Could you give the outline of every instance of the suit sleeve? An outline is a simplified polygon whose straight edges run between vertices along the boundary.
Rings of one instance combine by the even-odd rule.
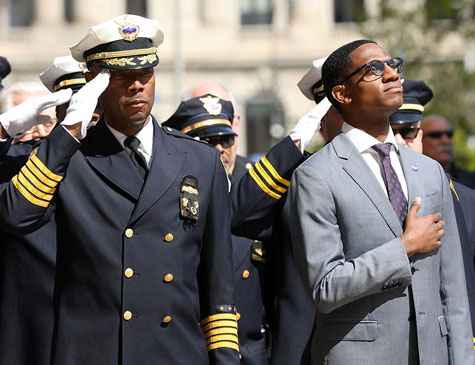
[[[42,141],[37,148],[33,149],[27,161],[20,170],[10,181],[2,183],[0,189],[0,220],[3,229],[15,235],[27,234],[35,230],[42,224],[46,223],[52,213],[56,190],[63,179],[70,159],[80,145],[64,128],[56,128],[49,137]]]
[[[292,179],[291,192],[291,230],[294,253],[297,265],[301,271],[304,284],[315,303],[318,310],[322,313],[329,313],[342,306],[364,297],[381,292],[390,280],[397,285],[409,286],[412,282],[409,260],[400,239],[396,238],[377,247],[351,260],[346,261],[336,213],[337,208],[334,198],[327,184],[317,173],[313,168],[304,165],[296,170]]]
[[[232,211],[232,233],[252,239],[262,240],[270,237],[275,211],[285,196],[290,185],[290,179],[294,169],[306,159],[289,136],[276,145],[237,181],[233,183],[230,195]]]
[[[200,294],[201,319],[200,324],[207,343],[210,364],[239,364],[239,350],[236,313],[234,303],[234,290],[231,240],[229,196],[228,191],[228,184],[225,171],[219,159],[218,152],[216,149],[215,162],[215,173],[212,185],[210,203],[206,217],[206,225],[203,238],[203,244],[201,254],[201,260],[198,275]]]
[[[447,324],[449,335],[448,339],[449,359],[450,364],[475,364],[475,352],[473,346],[473,339],[472,335],[470,314],[460,240],[454,210],[454,205],[452,199],[448,181],[440,165],[438,166],[440,172],[442,189],[441,195],[443,203],[442,218],[445,223],[444,228],[445,234],[442,240],[442,245],[440,249],[440,273],[441,286],[440,291],[443,309]]]

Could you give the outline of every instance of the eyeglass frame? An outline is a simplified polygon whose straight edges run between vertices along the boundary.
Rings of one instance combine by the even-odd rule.
[[[371,66],[373,62],[380,62],[384,65],[386,64],[394,70],[399,74],[404,70],[404,59],[400,57],[394,57],[390,59],[385,61],[379,60],[372,60],[368,62],[363,65],[346,77],[345,78],[344,80],[339,83],[342,84],[352,77],[365,68],[369,68],[369,69],[374,76],[378,76],[379,77],[385,74],[385,67],[381,74],[376,74]],[[389,63],[394,60],[399,60],[400,64],[394,69]],[[401,67],[400,71],[396,70],[399,66],[400,65]]]

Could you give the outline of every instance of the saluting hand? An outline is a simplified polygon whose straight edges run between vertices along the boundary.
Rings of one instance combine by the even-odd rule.
[[[417,253],[423,253],[431,251],[441,247],[441,243],[440,239],[445,235],[443,228],[445,223],[441,220],[441,213],[436,213],[421,217],[416,217],[421,204],[421,200],[418,196],[414,200],[406,217],[405,224],[405,231],[400,237],[409,257]]]
[[[61,124],[74,136],[79,139],[83,139],[87,133],[87,129],[90,123],[95,109],[97,105],[99,96],[102,94],[109,84],[110,72],[106,69],[102,69],[100,73],[79,90],[76,94],[71,97],[70,104],[66,112],[66,116]]]

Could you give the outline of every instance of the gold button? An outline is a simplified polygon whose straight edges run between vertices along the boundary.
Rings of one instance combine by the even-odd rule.
[[[252,165],[252,164],[248,162],[248,164],[247,162],[245,166],[247,170],[251,169]]]
[[[128,228],[127,230],[126,228],[125,235],[127,238],[131,238],[132,237],[134,233],[132,229]]]
[[[129,320],[132,318],[132,313],[130,311],[126,311],[125,313],[124,311],[123,318],[128,321]]]
[[[171,242],[174,238],[173,234],[169,233],[167,233],[164,238],[166,242]]]
[[[244,270],[242,274],[242,278],[245,279],[247,279],[249,277],[250,273],[248,270]]]
[[[236,320],[240,320],[241,316],[239,312],[236,314]]]
[[[173,275],[169,273],[170,274],[167,274],[164,278],[165,282],[171,282],[173,279]]]
[[[168,316],[165,316],[162,320],[163,323],[169,323],[172,319],[172,317],[167,315]]]
[[[125,277],[129,278],[133,276],[134,272],[131,268],[127,268],[124,272]]]

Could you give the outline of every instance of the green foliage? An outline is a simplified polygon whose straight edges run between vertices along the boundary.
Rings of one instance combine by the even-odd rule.
[[[464,46],[475,45],[475,5],[473,0],[379,0],[379,8],[370,12],[366,20],[360,23],[360,30],[365,37],[377,40],[391,55],[403,57],[405,61],[405,70],[402,77],[418,80],[424,80],[434,91],[434,98],[426,107],[425,115],[436,113],[443,115],[450,121],[455,130],[454,142],[456,154],[456,163],[464,168],[475,169],[475,151],[468,148],[466,143],[467,137],[475,133],[475,74],[466,72],[463,63],[463,54],[455,54],[451,51],[453,42],[461,42]]]

